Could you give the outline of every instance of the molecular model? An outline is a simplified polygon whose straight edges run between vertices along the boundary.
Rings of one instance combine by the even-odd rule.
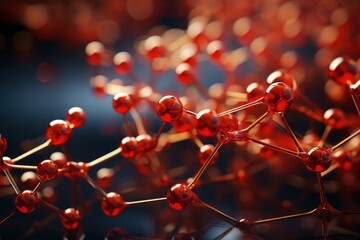
[[[358,27],[359,23],[356,8],[360,4],[349,1],[342,5],[336,1],[320,1],[316,4],[303,1],[263,1],[248,3],[241,1],[201,1],[192,4],[187,29],[169,28],[155,28],[136,40],[134,49],[116,49],[100,41],[90,41],[85,48],[85,59],[92,70],[89,85],[98,101],[110,100],[108,106],[119,115],[116,121],[121,123],[121,131],[115,133],[121,140],[115,143],[113,151],[101,153],[86,148],[78,151],[92,151],[93,159],[75,160],[66,145],[76,138],[77,130],[86,124],[86,111],[80,107],[71,107],[64,116],[49,123],[45,130],[45,140],[35,147],[16,156],[7,156],[7,137],[0,133],[0,168],[2,173],[0,202],[2,206],[0,221],[0,239],[37,239],[43,236],[59,239],[167,239],[171,240],[204,239],[360,239],[360,186],[359,182],[360,98],[359,62],[353,60],[360,55]],[[51,148],[51,154],[35,163],[27,159]],[[26,231],[16,232],[17,224],[28,223]],[[303,55],[304,51],[311,52],[311,61]]]

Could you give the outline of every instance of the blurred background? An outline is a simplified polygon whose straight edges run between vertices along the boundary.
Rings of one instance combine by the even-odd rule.
[[[22,1],[2,0],[0,5],[0,132],[8,141],[7,156],[14,157],[43,142],[46,125],[54,119],[64,119],[68,109],[77,105],[85,110],[87,117],[86,126],[74,130],[72,138],[67,146],[73,161],[88,162],[116,148],[125,134],[123,127],[123,118],[114,111],[111,105],[112,97],[97,98],[89,82],[96,71],[110,79],[120,78],[127,84],[132,85],[132,79],[118,74],[106,58],[96,69],[88,63],[85,48],[89,42],[100,41],[109,52],[128,51],[134,58],[134,74],[142,82],[148,82],[152,73],[151,64],[141,51],[141,41],[152,35],[161,35],[170,29],[176,29],[191,37],[191,30],[197,24],[203,24],[208,41],[220,39],[229,53],[242,47],[247,50],[246,56],[233,54],[236,59],[228,71],[208,60],[200,60],[196,71],[203,85],[208,88],[215,83],[221,83],[228,77],[226,71],[230,72],[243,91],[252,82],[265,83],[266,78],[273,70],[281,68],[287,69],[295,78],[300,91],[312,101],[303,104],[318,112],[334,107],[342,108],[350,120],[347,128],[330,136],[329,143],[335,144],[360,125],[347,89],[328,80],[327,71],[328,65],[335,57],[345,55],[359,62],[360,46],[360,18],[358,14],[360,2],[356,0],[339,0],[299,1],[269,0],[246,1],[228,0],[221,1],[201,0],[197,1],[165,0],[128,0]],[[107,218],[99,207],[99,197],[87,183],[81,185],[81,204],[86,212],[82,226],[87,239],[103,239],[113,227],[121,227],[131,235],[160,239],[192,239],[187,235],[182,238],[171,238],[178,232],[187,232],[197,239],[213,239],[230,227],[214,217],[210,217],[197,208],[187,213],[171,211],[165,202],[130,208],[116,218]],[[273,199],[265,197],[261,185],[270,182],[275,173],[271,170],[264,170],[252,178],[256,185],[206,186],[199,193],[203,199],[229,214],[239,219],[246,215],[261,218],[284,215],[286,206],[296,213],[310,210],[317,206],[318,197],[314,177],[303,169],[295,173],[307,179],[302,187],[295,187],[288,184],[283,185],[279,175],[274,181],[277,190]],[[0,239],[38,239],[48,237],[62,240],[63,230],[57,217],[40,210],[32,215],[17,214],[0,226]],[[360,193],[357,174],[349,173],[348,175],[334,174],[329,177],[329,198],[336,208],[354,211],[359,210]],[[123,191],[126,198],[131,200],[164,196],[168,188],[151,188],[145,183],[147,179],[139,174],[135,168],[130,166],[117,174],[113,184],[113,190]],[[273,233],[276,239],[288,239],[284,234],[288,225],[302,226],[289,235],[289,239],[321,239],[321,223],[314,220],[295,220],[273,228],[267,226],[257,229],[263,239],[275,239],[266,237]],[[180,166],[176,161],[187,163],[196,158],[196,146],[191,143],[179,143],[164,149],[160,156],[175,162],[165,164],[169,168]],[[186,90],[176,79],[173,68],[169,67],[157,76],[156,89],[162,94],[173,93],[180,95]],[[325,127],[317,122],[308,123],[307,118],[296,113],[288,113],[289,123],[299,135],[304,135],[310,128],[319,136]],[[255,164],[261,157],[234,150],[233,146],[225,146],[219,153],[225,161],[211,170],[217,174],[229,172],[234,160],[234,154],[245,154],[248,162],[253,157]],[[53,186],[56,192],[56,206],[66,209],[71,199],[69,191],[70,182],[60,181]],[[335,236],[350,236],[360,223],[358,216],[339,219],[342,231],[332,232]],[[3,185],[0,193],[1,217],[13,208],[14,195]],[[156,132],[161,123],[153,111],[143,111],[143,117],[150,132]],[[28,158],[24,163],[34,164],[48,157],[57,148],[52,148]],[[227,235],[228,239],[246,238],[235,229]],[[183,178],[191,177],[199,165],[192,165]],[[14,170],[13,174],[19,183],[22,171]],[[170,230],[164,229],[169,218],[174,225]],[[339,195],[341,186],[349,187],[350,191]],[[100,167],[113,167],[118,165],[112,161]],[[305,190],[308,198],[299,199]],[[188,219],[199,220],[198,224],[194,223]],[[175,156],[179,148],[183,153]],[[89,174],[96,176],[96,169]],[[237,188],[247,189],[238,193]],[[278,208],[268,207],[274,203]],[[259,189],[260,194],[251,194]],[[206,51],[199,46],[200,53]]]

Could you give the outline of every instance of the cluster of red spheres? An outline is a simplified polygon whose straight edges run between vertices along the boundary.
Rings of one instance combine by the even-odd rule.
[[[258,1],[254,2],[226,1],[206,1],[187,3],[192,10],[185,29],[154,28],[134,42],[137,53],[111,45],[100,31],[111,37],[117,24],[115,20],[109,18],[95,29],[102,38],[91,42],[85,47],[86,60],[93,69],[90,85],[95,97],[100,97],[120,121],[106,122],[104,133],[118,139],[113,150],[96,154],[93,159],[82,159],[69,150],[77,130],[85,125],[88,116],[81,107],[70,107],[64,118],[51,121],[44,130],[45,141],[15,157],[6,157],[8,140],[0,133],[0,169],[4,176],[0,181],[5,197],[11,197],[12,209],[0,219],[0,228],[16,217],[28,219],[46,215],[44,220],[34,220],[26,234],[30,235],[42,230],[56,218],[64,231],[64,239],[80,239],[100,232],[107,239],[277,239],[281,238],[306,239],[318,236],[322,239],[337,239],[343,232],[349,240],[358,237],[359,215],[358,193],[359,189],[360,96],[359,61],[353,59],[360,51],[350,39],[360,39],[360,35],[352,30],[360,28],[360,23],[351,23],[356,16],[347,4],[341,5],[334,0],[318,3],[295,1]],[[125,3],[128,15],[141,22],[145,13],[156,14],[155,1],[129,1]],[[111,15],[123,4],[110,3],[102,10]],[[78,24],[85,24],[90,10],[76,20]],[[43,12],[45,8],[40,4],[27,12]],[[312,59],[301,51],[314,50]],[[92,220],[97,229],[84,225]],[[51,154],[43,149],[48,147],[57,151]],[[185,3],[175,3],[178,10]],[[112,228],[103,232],[104,226]],[[96,151],[88,148],[83,151]],[[106,77],[116,75],[113,79]]]

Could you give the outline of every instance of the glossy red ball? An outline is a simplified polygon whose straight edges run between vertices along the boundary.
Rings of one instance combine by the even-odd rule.
[[[60,120],[55,120],[51,122],[50,122],[46,130],[46,139],[51,140],[51,144],[55,146],[62,145],[66,143],[70,138],[72,134],[72,130],[70,126],[66,121]]]
[[[18,194],[15,200],[15,205],[17,210],[23,213],[30,213],[34,211],[38,206],[40,201],[38,197],[36,192],[33,192],[29,190],[25,190]]]
[[[289,87],[285,84],[281,82],[277,82],[272,84],[267,88],[263,101],[267,106],[270,111],[277,112],[283,112],[289,108],[292,104],[293,100],[293,94],[291,88]]]
[[[196,115],[196,130],[199,135],[206,137],[211,137],[216,136],[219,130],[220,126],[220,119],[215,111],[210,109],[205,109],[201,111]]]
[[[172,186],[167,193],[166,197],[169,205],[170,205],[170,207],[176,210],[182,210],[186,209],[191,206],[191,205],[194,201],[194,194],[190,188],[183,184],[177,184],[173,186]]]
[[[157,111],[157,114],[162,121],[169,123],[178,120],[183,114],[183,106],[180,100],[177,98],[173,96],[164,96],[159,100],[156,111]]]
[[[66,119],[69,123],[71,128],[78,128],[84,125],[86,119],[86,115],[83,109],[79,107],[73,107],[69,109],[66,116]]]
[[[126,205],[125,201],[124,200],[120,194],[114,192],[110,192],[105,196],[103,198],[101,204],[102,211],[108,216],[112,216],[113,217],[118,215],[125,209]]]
[[[37,169],[37,175],[41,181],[50,180],[54,179],[57,176],[58,172],[58,166],[53,161],[49,160],[45,160],[38,164]]]

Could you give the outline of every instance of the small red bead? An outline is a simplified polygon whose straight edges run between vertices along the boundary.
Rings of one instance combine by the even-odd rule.
[[[221,41],[217,40],[210,42],[207,46],[206,50],[208,55],[209,55],[212,60],[216,61],[220,61],[224,53],[224,45]]]
[[[185,84],[194,83],[192,82],[196,81],[196,77],[194,72],[192,68],[189,64],[185,63],[180,63],[175,69],[176,78],[180,83]]]
[[[88,172],[89,168],[84,162],[67,162],[67,166],[64,170],[64,174],[65,176],[70,178],[73,179],[80,177],[84,177]]]
[[[297,88],[297,84],[295,80],[291,74],[284,70],[278,70],[276,71],[275,71],[269,75],[266,81],[270,85],[274,83],[280,82],[284,83],[289,87],[290,87],[293,92],[295,92]]]
[[[157,107],[157,114],[162,121],[169,123],[177,120],[182,116],[183,112],[183,106],[180,100],[177,98],[173,96],[163,96],[159,101]]]
[[[210,144],[206,144],[201,147],[198,154],[199,159],[201,164],[204,164],[207,160],[213,151],[214,150],[214,146]],[[220,153],[216,152],[211,161],[210,164],[211,165],[215,164],[217,162],[219,154]]]
[[[79,227],[82,217],[79,211],[73,208],[68,208],[60,215],[60,219],[62,224],[64,228],[69,229],[75,229]]]
[[[0,157],[0,170],[4,171],[5,170],[9,170],[12,168],[6,164],[12,164],[12,160],[9,157],[5,156],[1,158],[1,154]]]
[[[120,194],[114,192],[111,192],[104,196],[101,203],[102,212],[103,211],[106,215],[111,216],[116,216],[118,215],[125,209],[126,205],[125,201],[124,200]]]
[[[58,171],[58,166],[53,161],[49,160],[43,160],[37,167],[37,174],[40,180],[42,181],[46,180],[50,180],[54,179],[57,175]]]
[[[320,173],[326,170],[331,166],[332,162],[332,158],[329,151],[327,149],[319,147],[315,147],[311,148],[304,160],[306,166],[309,171]]]
[[[180,133],[181,132],[186,132],[191,131],[194,127],[195,121],[195,117],[192,115],[188,114],[184,114],[176,121],[172,122],[172,125],[176,131]]]
[[[232,141],[240,141],[238,142],[248,141],[249,139],[248,131],[240,130],[238,131],[234,131],[229,133],[229,140]]]
[[[167,193],[166,197],[169,205],[170,205],[170,207],[176,210],[183,210],[189,207],[194,201],[194,194],[190,188],[183,184],[177,184],[173,186],[172,186]]]
[[[205,137],[209,137],[216,136],[219,130],[220,126],[220,120],[217,113],[214,111],[210,109],[205,109],[201,111],[196,115],[196,130],[198,134]]]
[[[125,158],[132,158],[137,154],[138,150],[137,142],[135,138],[133,137],[126,137],[121,141],[120,145],[121,151],[121,155]]]
[[[15,205],[17,210],[23,213],[30,213],[34,211],[38,206],[40,201],[38,197],[36,192],[33,192],[29,190],[25,190],[18,194],[15,200]]]
[[[134,103],[132,99],[129,94],[122,92],[118,93],[114,96],[112,103],[114,110],[120,114],[125,114],[132,108]]]
[[[163,42],[162,38],[159,36],[152,36],[148,38],[147,38],[144,43],[144,48],[148,57],[151,61],[155,59],[160,57],[164,57],[166,52]]]
[[[248,102],[252,102],[259,99],[265,95],[265,90],[264,86],[254,82],[254,83],[249,84],[246,89],[247,96],[248,100]]]
[[[345,170],[350,170],[355,162],[354,157],[351,153],[352,152],[345,150],[341,150],[341,149],[337,151],[332,155],[334,160],[335,161],[340,164],[341,167]]]
[[[225,134],[226,134],[229,132],[235,131],[239,129],[239,124],[238,120],[235,115],[231,114],[227,114],[220,117],[220,126],[219,131]]]
[[[22,187],[26,189],[34,189],[39,182],[38,178],[36,173],[32,171],[25,171],[21,176]]]
[[[96,181],[98,185],[102,188],[106,189],[110,187],[113,182],[114,174],[114,173],[113,169],[109,168],[102,168],[97,171],[97,177]]]
[[[128,74],[130,71],[132,67],[132,60],[131,55],[127,52],[119,52],[114,56],[113,61],[115,68],[116,71],[120,74]]]
[[[179,56],[181,63],[185,63],[189,65],[192,68],[196,67],[197,63],[198,48],[197,47],[194,43],[186,43],[179,51]]]
[[[85,51],[87,56],[87,60],[90,65],[97,66],[101,64],[102,57],[105,51],[104,45],[101,43],[96,41],[92,41],[94,42],[91,42],[86,46]]]
[[[51,140],[51,144],[55,146],[61,145],[66,143],[70,138],[72,134],[72,130],[68,123],[62,120],[55,120],[51,122],[50,122],[46,130],[46,139]]]
[[[281,82],[277,82],[270,85],[267,89],[263,100],[266,105],[267,105],[268,109],[274,112],[282,112],[288,109],[291,105],[293,101],[293,94],[291,88],[289,87],[285,84]]]
[[[78,107],[73,107],[69,109],[66,116],[66,119],[69,123],[71,128],[78,128],[84,125],[86,119],[86,115],[83,109]]]
[[[1,134],[0,135],[0,156],[1,156],[5,153],[7,146],[7,141],[5,137]]]
[[[105,96],[106,94],[106,88],[109,81],[108,78],[102,75],[98,75],[91,78],[90,83],[94,93],[95,93],[95,96],[100,98]]]
[[[64,153],[60,152],[55,152],[50,155],[50,160],[52,160],[58,167],[58,169],[61,169],[66,167],[67,165],[68,160]]]
[[[340,109],[336,108],[331,108],[333,109],[328,109],[324,114],[324,119],[325,123],[335,129],[340,129],[344,127],[346,121],[344,112]]]
[[[329,70],[328,72],[329,78],[333,80],[337,83],[345,86],[353,84],[357,82],[358,81],[357,77],[358,73],[357,65],[355,61],[347,57],[338,57],[331,62],[329,66]]]
[[[136,138],[137,144],[137,148],[139,152],[148,152],[152,150],[156,147],[156,143],[155,139],[153,139],[150,135],[146,134],[141,134],[143,135],[138,135]]]

